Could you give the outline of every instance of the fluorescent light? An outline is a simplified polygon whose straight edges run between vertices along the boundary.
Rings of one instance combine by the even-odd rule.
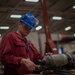
[[[7,26],[1,26],[0,29],[9,29],[9,27]]]
[[[71,26],[69,26],[65,28],[65,31],[67,31],[71,29]]]
[[[33,2],[38,2],[40,0],[26,0],[24,1]]]
[[[51,18],[54,20],[61,20],[62,18],[63,17],[55,16]]]
[[[75,6],[72,7],[75,9]]]
[[[74,35],[75,37],[75,34]]]
[[[36,30],[38,30],[42,29],[42,26],[38,26],[37,28],[36,26]]]
[[[1,33],[0,36],[1,38]]]
[[[20,15],[12,15],[9,17],[14,18],[20,18],[22,16]]]

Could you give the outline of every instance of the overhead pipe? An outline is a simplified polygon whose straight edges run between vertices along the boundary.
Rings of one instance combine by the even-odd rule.
[[[71,35],[68,35],[60,34],[59,37],[60,40],[58,41],[62,42],[66,42],[75,41],[75,36]]]

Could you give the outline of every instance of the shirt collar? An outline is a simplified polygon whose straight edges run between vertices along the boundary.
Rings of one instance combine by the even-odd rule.
[[[22,40],[26,42],[27,44],[27,39],[22,37],[16,32],[14,33],[17,34],[17,37]]]

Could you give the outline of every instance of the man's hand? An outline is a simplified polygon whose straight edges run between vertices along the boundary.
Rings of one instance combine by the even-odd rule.
[[[22,58],[21,60],[21,64],[25,64],[25,65],[28,69],[28,70],[32,71],[35,70],[36,66],[33,62],[28,59]]]

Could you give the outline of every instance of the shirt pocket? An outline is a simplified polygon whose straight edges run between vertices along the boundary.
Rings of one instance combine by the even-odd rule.
[[[17,56],[21,56],[25,55],[25,46],[23,42],[21,41],[15,41],[14,43],[15,47],[14,52]]]
[[[23,42],[21,41],[15,41],[14,43],[16,47],[24,47],[25,46]]]

